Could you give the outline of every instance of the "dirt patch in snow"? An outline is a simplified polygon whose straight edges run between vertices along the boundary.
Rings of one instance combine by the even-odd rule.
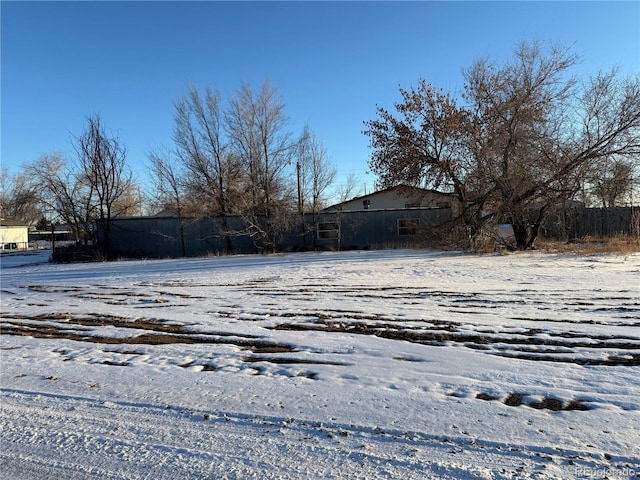
[[[268,330],[278,331],[321,332],[325,334],[369,335],[391,340],[438,346],[457,344],[494,355],[522,360],[571,363],[580,365],[603,366],[640,366],[640,342],[637,338],[621,335],[599,335],[539,328],[515,329],[510,327],[474,328],[460,323],[441,320],[394,320],[367,313],[327,311],[304,314],[303,318],[292,312],[253,312],[254,321],[274,317],[277,323],[263,326]],[[114,315],[95,313],[80,315],[56,312],[31,316],[3,314],[2,334],[23,335],[41,338],[57,338],[94,343],[144,345],[187,344],[228,344],[259,354],[291,353],[297,351],[294,346],[255,335],[208,330],[196,325],[145,317],[130,318]],[[220,317],[244,320],[243,314],[229,311],[216,313]],[[281,358],[268,360],[274,363],[304,363],[308,360],[297,361]],[[254,357],[246,357],[245,361],[252,362]]]
[[[461,324],[441,322],[418,326],[408,326],[382,322],[370,323],[355,321],[340,322],[320,317],[314,321],[301,323],[282,323],[272,327],[276,330],[316,331],[378,336],[382,338],[436,346],[442,346],[451,343],[460,343],[469,348],[483,350],[495,355],[526,360],[574,363],[582,365],[640,366],[640,342],[634,337],[624,336],[588,335],[548,331],[537,329],[529,329],[515,333],[490,331],[480,332],[460,331]],[[618,350],[616,354],[605,353],[596,357],[583,357],[572,355],[572,350],[577,348],[596,351],[609,350]]]
[[[228,344],[240,347],[256,353],[276,353],[293,352],[295,348],[287,344],[262,340],[253,335],[223,332],[204,332],[191,329],[186,326],[156,319],[142,318],[128,319],[124,317],[100,314],[90,314],[81,317],[63,313],[54,313],[33,316],[19,315],[4,315],[2,334],[30,336],[38,338],[54,338],[95,343],[141,345],[187,344]],[[105,327],[114,327],[118,329],[137,330],[134,334],[117,336],[107,335],[110,331]]]

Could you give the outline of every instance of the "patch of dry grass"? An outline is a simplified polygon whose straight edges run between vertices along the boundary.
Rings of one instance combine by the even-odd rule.
[[[561,241],[554,239],[538,238],[535,243],[535,248],[539,250],[558,252],[567,252],[585,255],[594,254],[610,253],[617,254],[628,254],[640,252],[640,237],[628,235],[616,235],[608,237],[587,237],[565,241]]]

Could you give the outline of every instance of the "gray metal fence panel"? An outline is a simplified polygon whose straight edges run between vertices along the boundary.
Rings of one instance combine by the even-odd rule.
[[[282,251],[290,251],[318,249],[362,249],[401,245],[411,241],[417,241],[417,235],[400,235],[398,229],[398,219],[419,219],[421,224],[433,226],[451,220],[451,209],[435,209],[381,210],[376,211],[309,214],[293,219],[286,228],[278,230],[276,249]],[[224,232],[221,218],[206,218],[181,221],[174,217],[133,217],[112,219],[111,232],[111,252],[114,257],[136,257],[155,258],[225,254],[227,250],[227,237]],[[230,216],[227,219],[233,253],[255,253],[260,251],[252,237],[241,233],[247,229],[242,217]],[[334,238],[319,238],[317,230],[318,224],[331,222],[339,225],[339,234]]]
[[[562,239],[573,238],[580,238],[588,236],[603,237],[621,234],[635,234],[635,222],[640,214],[640,208],[635,207],[587,208],[567,208],[549,216],[545,222],[542,232],[544,236]]]
[[[302,217],[293,216],[286,228],[280,226],[275,247],[280,251],[294,251],[320,249],[344,250],[349,249],[369,249],[411,245],[428,241],[428,236],[439,229],[444,230],[448,228],[452,219],[451,208],[435,209],[399,209],[307,214]],[[112,221],[111,242],[111,252],[114,257],[139,257],[154,258],[227,254],[227,237],[224,232],[221,218],[209,218],[181,221],[174,217],[134,217],[130,218],[117,218]],[[567,209],[549,217],[542,231],[545,236],[560,238],[578,238],[588,236],[605,236],[619,234],[636,234],[640,209],[636,207],[605,208],[575,208]],[[240,216],[228,216],[226,220],[230,231],[234,232],[230,238],[233,253],[256,253],[262,251],[251,236],[241,233],[248,227]],[[318,230],[318,226],[323,224],[330,229],[322,234]],[[413,233],[412,226],[415,221],[423,228]],[[337,225],[336,235],[330,233],[331,225]],[[184,238],[184,253],[182,247],[182,234]]]

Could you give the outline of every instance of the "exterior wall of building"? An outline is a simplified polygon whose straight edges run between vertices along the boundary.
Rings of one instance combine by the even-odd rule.
[[[0,248],[5,249],[26,249],[28,246],[28,226],[8,226],[2,225],[0,228]]]
[[[318,247],[338,250],[359,249],[371,249],[414,245],[428,241],[434,229],[444,229],[452,218],[451,209],[446,208],[436,209],[403,209],[325,213],[319,220],[314,231]],[[340,229],[335,235],[328,235],[329,227],[332,223]]]
[[[424,208],[448,208],[452,207],[453,199],[452,195],[434,191],[419,189],[404,187],[406,188],[393,188],[377,192],[350,200],[326,209],[330,211],[340,210],[345,211],[355,211],[389,209]]]
[[[444,208],[395,209],[352,211],[338,211],[304,215],[304,225],[300,216],[293,220],[287,229],[279,232],[275,247],[280,251],[369,249],[414,246],[428,244],[430,240],[447,231],[454,216],[452,209]],[[221,219],[201,219],[184,222],[182,230],[184,235],[184,253],[182,247],[179,220],[174,217],[136,217],[112,220],[112,252],[115,257],[160,258],[225,254],[227,239],[221,227]],[[618,233],[639,234],[640,216],[636,207],[611,209],[573,209],[561,213],[559,217],[550,217],[541,234],[562,238],[590,235],[610,235]],[[260,253],[260,249],[249,235],[237,233],[231,237],[233,253]],[[231,229],[240,232],[245,228],[241,217],[228,217]]]
[[[451,209],[408,209],[312,214],[304,215],[304,225],[294,219],[286,230],[279,232],[275,248],[280,251],[368,249],[410,245],[424,240],[429,228],[437,228],[451,219]],[[221,227],[221,219],[201,219],[183,222],[182,237],[179,220],[174,217],[138,217],[112,220],[111,241],[111,252],[114,257],[156,258],[226,254],[227,239]],[[257,253],[261,251],[250,236],[237,233],[230,236],[233,253]],[[241,233],[245,226],[240,217],[227,217],[231,230]]]

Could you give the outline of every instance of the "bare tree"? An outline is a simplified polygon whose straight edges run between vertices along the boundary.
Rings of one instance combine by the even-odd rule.
[[[182,165],[171,150],[165,149],[152,149],[148,154],[148,158],[151,162],[150,169],[150,175],[152,183],[153,204],[156,209],[167,210],[180,216],[184,214],[185,209],[184,205],[186,193],[185,184],[186,184],[185,173],[182,169]]]
[[[250,233],[259,248],[270,250],[274,248],[276,231],[289,221],[290,213],[289,207],[293,196],[291,185],[286,182],[285,169],[291,162],[294,151],[294,144],[287,129],[288,120],[284,113],[284,105],[277,90],[266,81],[257,93],[252,90],[249,84],[243,83],[241,87],[231,99],[228,111],[225,116],[227,130],[235,157],[240,160],[246,173],[245,194],[242,198],[245,202],[241,209],[244,219],[249,225]],[[265,218],[265,225],[261,223],[260,218]]]
[[[305,213],[311,213],[311,231],[315,232],[316,216],[321,209],[326,197],[327,190],[335,180],[336,174],[336,168],[328,160],[326,149],[309,127],[305,126],[297,144],[296,164],[298,199],[298,210],[301,220],[303,240],[303,248],[307,249],[306,242],[307,226],[305,220]],[[314,233],[313,240],[315,250],[317,237]]]
[[[186,95],[180,97],[176,103],[174,139],[177,147],[177,153],[187,173],[184,177],[186,186],[191,198],[198,201],[191,204],[199,209],[190,209],[190,213],[199,216],[220,216],[222,220],[222,229],[226,239],[227,253],[231,253],[232,247],[227,216],[234,210],[234,199],[237,195],[236,188],[236,180],[239,174],[239,164],[231,153],[223,129],[223,118],[220,106],[220,92],[207,87],[202,98],[195,86],[190,85]]]
[[[33,178],[38,190],[38,197],[45,210],[58,217],[51,218],[52,223],[58,221],[66,224],[73,234],[77,244],[86,243],[93,238],[93,230],[92,226],[95,213],[94,196],[94,190],[93,186],[84,181],[85,177],[78,173],[77,165],[73,161],[66,159],[59,153],[45,154],[37,160],[25,166],[25,173]]]
[[[96,219],[100,224],[103,236],[101,246],[104,258],[110,258],[111,240],[111,219],[131,207],[122,203],[133,182],[132,176],[126,167],[126,149],[120,142],[117,136],[108,137],[98,114],[87,118],[87,125],[85,131],[75,139],[75,147],[78,154],[81,180],[91,188],[96,214]]]
[[[140,187],[137,183],[132,181],[127,183],[121,195],[114,201],[112,210],[117,214],[113,216],[138,216],[142,215],[144,199],[144,196]]]
[[[44,214],[39,201],[37,187],[32,177],[22,174],[11,176],[6,168],[0,169],[0,218],[7,219],[15,219],[23,222],[28,225],[34,225],[42,218]]]
[[[359,176],[353,173],[349,173],[345,179],[342,183],[338,185],[336,192],[337,198],[339,203],[343,203],[356,197],[361,194],[361,184]]]
[[[174,139],[178,148],[178,154],[193,180],[189,187],[203,196],[210,198],[209,206],[214,214],[223,213],[228,210],[228,202],[227,193],[229,189],[229,176],[233,174],[233,165],[229,164],[228,146],[222,130],[222,114],[220,108],[220,95],[218,91],[206,87],[203,99],[194,85],[189,85],[187,94],[179,98],[175,105],[176,109],[176,127],[174,131]]]
[[[185,233],[184,234],[185,220],[185,174],[181,169],[181,165],[175,158],[172,152],[168,151],[161,152],[156,149],[148,154],[152,167],[152,175],[155,197],[155,202],[165,210],[169,210],[177,215],[182,256],[186,256]]]
[[[531,248],[547,212],[573,196],[580,188],[583,173],[594,162],[613,156],[637,162],[640,145],[640,78],[619,79],[615,70],[595,75],[586,84],[580,85],[568,74],[578,59],[566,49],[555,48],[545,51],[538,42],[520,44],[511,60],[499,67],[485,59],[475,62],[465,73],[465,107],[458,107],[449,95],[422,82],[418,90],[402,91],[403,101],[395,106],[399,116],[378,108],[379,119],[365,123],[374,150],[370,165],[386,185],[403,182],[450,188],[458,198],[461,208],[461,218],[468,227],[472,240],[481,235],[485,226],[502,222],[512,223],[515,236],[515,249]]]
[[[175,151],[162,153],[152,152],[150,158],[158,192],[171,204],[180,206],[180,216],[194,218],[211,217],[220,219],[229,254],[234,236],[250,236],[259,250],[275,249],[279,234],[289,229],[295,217],[296,183],[300,184],[298,215],[307,201],[317,210],[332,176],[326,158],[326,153],[318,140],[307,131],[300,141],[294,140],[287,129],[288,119],[284,112],[284,104],[277,90],[266,81],[258,91],[245,82],[229,100],[223,111],[220,92],[207,87],[202,95],[195,86],[189,85],[186,93],[175,101],[175,126],[174,133]],[[230,223],[231,216],[240,216],[240,225],[234,220],[232,229]],[[175,162],[167,160],[173,154],[176,158]],[[293,164],[297,167],[291,176]]]
[[[634,166],[631,162],[622,160],[616,160],[604,159],[596,165],[587,179],[588,187],[594,197],[602,207],[613,207],[621,205],[628,201],[634,186]]]
[[[326,149],[322,143],[312,131],[306,125],[298,142],[298,162],[300,173],[300,210],[318,213],[325,201],[328,188],[332,185],[335,180],[337,171],[334,165],[329,161]],[[304,205],[309,202],[308,206]]]

